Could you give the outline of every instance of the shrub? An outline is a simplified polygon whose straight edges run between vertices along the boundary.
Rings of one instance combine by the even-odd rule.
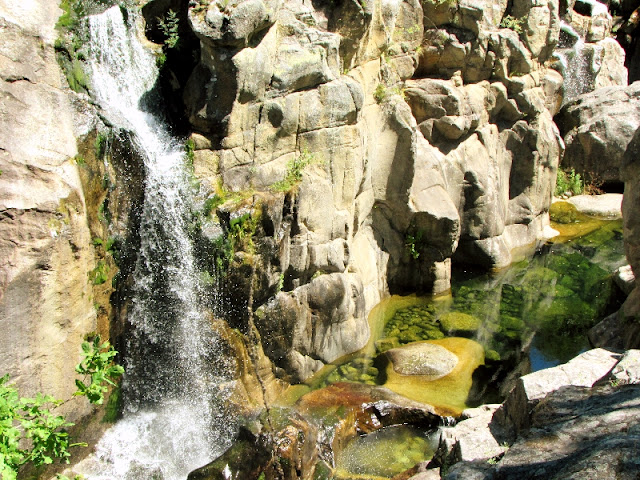
[[[568,192],[575,195],[583,194],[584,188],[584,183],[580,174],[575,172],[573,168],[567,171],[558,170],[557,174],[555,194],[557,197]]]

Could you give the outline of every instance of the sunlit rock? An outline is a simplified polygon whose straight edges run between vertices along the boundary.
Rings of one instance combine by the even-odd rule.
[[[400,374],[407,375],[422,375],[435,380],[448,374],[454,369],[458,362],[458,358],[448,350],[441,346],[428,343],[413,343],[402,347],[388,350],[384,353],[392,363],[394,371]]]

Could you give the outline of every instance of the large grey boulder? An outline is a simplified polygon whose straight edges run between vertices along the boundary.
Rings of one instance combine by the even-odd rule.
[[[262,333],[265,352],[278,366],[283,368],[293,376],[293,381],[303,381],[321,368],[324,364],[332,362],[340,357],[358,350],[366,344],[369,334],[362,283],[359,277],[353,274],[342,274],[336,273],[319,276],[307,284],[289,293],[281,292],[269,303],[257,311],[255,321],[257,326]]]
[[[623,156],[634,134],[640,125],[640,81],[626,87],[612,87],[604,88],[580,96],[573,102],[564,107],[556,119],[566,145],[566,150],[562,166],[575,169],[579,173],[607,182],[623,182],[624,178],[620,170]]]
[[[490,405],[464,411],[460,421],[454,427],[441,427],[441,440],[434,459],[438,464],[450,465],[443,478],[448,480],[467,479],[566,479],[592,478],[597,480],[634,479],[639,467],[634,447],[640,438],[640,390],[638,370],[640,364],[637,350],[626,351],[622,357],[600,350],[594,350],[581,355],[567,364],[562,372],[556,367],[525,376],[533,390],[539,390],[539,398],[534,404],[520,404],[522,416],[528,417],[526,428],[515,432],[509,430],[512,426],[503,415],[510,399],[501,407]],[[537,377],[537,386],[533,387],[532,375]]]
[[[636,478],[638,470],[637,443],[640,439],[640,385],[632,385],[620,388],[605,384],[594,388],[580,387],[565,387],[550,394],[533,410],[531,430],[511,447],[497,466],[494,478],[547,479],[555,480],[592,478],[596,480],[631,479]]]
[[[428,343],[414,343],[405,346],[391,349],[386,351],[385,354],[393,366],[394,371],[403,375],[423,375],[435,380],[448,374],[454,369],[458,362],[457,356],[445,348],[439,345]]]
[[[282,0],[244,0],[231,2],[220,0],[210,2],[190,2],[189,9],[189,21],[194,32],[205,42],[211,42],[219,46],[243,47],[248,45],[255,37],[268,28],[275,22],[277,13],[281,5]]]
[[[620,355],[616,354],[604,349],[594,349],[581,354],[565,364],[532,373],[521,377],[507,398],[502,409],[503,423],[512,426],[517,433],[528,429],[531,425],[530,413],[535,406],[550,393],[566,386],[591,387],[598,381],[607,375],[620,359]]]

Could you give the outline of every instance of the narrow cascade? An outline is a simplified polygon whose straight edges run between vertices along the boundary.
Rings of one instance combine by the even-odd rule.
[[[162,119],[154,110],[154,88],[158,75],[154,55],[143,47],[139,40],[133,11],[124,17],[120,8],[113,7],[100,14],[89,17],[91,74],[93,94],[109,122],[132,133],[137,153],[143,158],[145,170],[144,202],[140,217],[140,248],[134,275],[133,296],[127,319],[130,325],[125,361],[126,373],[123,381],[124,417],[106,433],[96,450],[100,463],[84,474],[91,479],[143,479],[184,480],[190,471],[209,462],[228,446],[232,426],[224,411],[223,384],[226,360],[218,353],[217,339],[212,330],[200,282],[188,229],[191,206],[192,188],[189,173],[184,164],[184,148],[178,140],[172,137]]]
[[[591,44],[587,45],[584,40],[572,27],[564,22],[561,22],[561,39],[559,49],[553,54],[560,61],[561,69],[561,73],[564,79],[563,84],[564,94],[563,105],[569,103],[580,95],[593,90],[594,77],[594,73],[600,69],[597,63],[599,60],[601,47]]]

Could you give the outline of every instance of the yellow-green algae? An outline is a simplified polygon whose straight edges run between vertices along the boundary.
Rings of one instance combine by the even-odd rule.
[[[601,229],[608,231],[612,231],[621,228],[622,220],[613,220],[602,217],[588,215],[578,211],[574,205],[568,202],[560,201],[552,203],[549,211],[552,228],[558,231],[559,235],[550,240],[553,243],[564,243],[588,235]]]
[[[432,405],[441,416],[458,416],[467,406],[466,402],[472,385],[472,376],[475,369],[484,363],[484,347],[474,340],[458,337],[450,337],[437,340],[429,340],[425,342],[442,346],[456,355],[459,361],[455,368],[448,375],[436,380],[429,380],[429,376],[413,375],[403,375],[395,372],[392,365],[388,365],[386,370],[387,380],[384,386],[397,393],[416,401]]]
[[[351,440],[343,450],[338,453],[336,460],[336,469],[335,476],[336,480],[385,480],[412,467],[421,462],[431,459],[435,449],[434,438],[427,437],[423,431],[409,426],[400,425],[381,429],[368,435],[357,437]]]
[[[454,278],[451,293],[440,297],[392,296],[381,301],[372,311],[369,317],[371,337],[367,346],[358,352],[341,358],[328,365],[307,382],[308,387],[313,389],[343,381],[379,385],[385,380],[385,372],[375,358],[388,349],[419,341],[438,340],[450,335],[470,337],[475,345],[482,344],[489,368],[496,368],[497,362],[507,369],[519,361],[519,354],[524,344],[529,344],[534,334],[535,354],[554,364],[568,360],[585,347],[586,338],[583,332],[604,315],[612,292],[609,272],[624,263],[621,222],[579,216],[582,223],[552,226],[564,232],[545,248],[548,254],[531,256],[506,269],[485,275],[457,272]],[[433,390],[443,389],[439,398],[420,396],[422,401],[448,406],[450,377],[440,385],[431,385]],[[453,396],[454,407],[444,407],[455,413],[465,406],[465,392]],[[467,319],[470,328],[455,331],[450,320]],[[410,391],[421,388],[408,386],[404,389],[410,398],[418,398]],[[464,380],[471,386],[472,367]],[[473,405],[478,398],[469,400]]]

